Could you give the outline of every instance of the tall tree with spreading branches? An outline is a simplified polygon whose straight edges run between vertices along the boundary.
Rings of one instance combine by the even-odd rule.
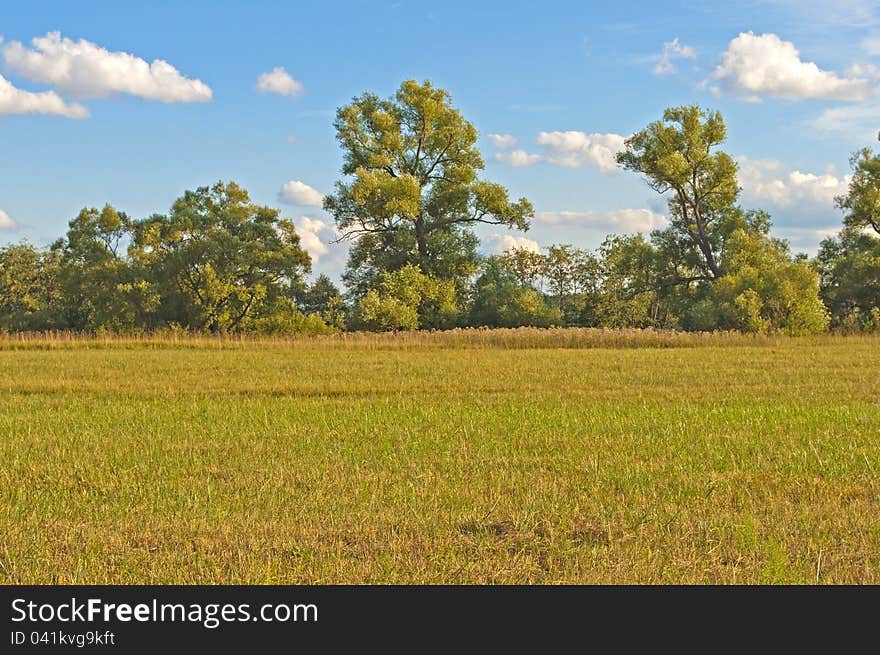
[[[702,257],[702,275],[709,279],[719,278],[724,273],[719,258],[719,251],[723,244],[725,220],[730,214],[739,192],[736,176],[737,164],[727,153],[715,149],[726,139],[726,128],[719,111],[704,111],[696,105],[666,109],[662,120],[656,121],[626,140],[625,150],[617,154],[617,163],[626,169],[639,172],[645,175],[651,188],[662,194],[670,193],[669,206],[672,229],[698,249]]]
[[[338,140],[344,153],[343,173],[347,178],[336,184],[335,192],[326,197],[324,207],[333,216],[343,238],[353,240],[368,235],[368,242],[403,254],[394,260],[397,268],[411,263],[427,274],[445,277],[444,260],[450,257],[449,243],[469,244],[468,228],[480,224],[501,225],[526,231],[533,214],[532,204],[524,198],[513,202],[502,185],[477,178],[485,163],[476,145],[477,131],[451,103],[450,93],[427,82],[405,81],[391,99],[381,99],[373,93],[365,93],[338,110],[335,125]]]

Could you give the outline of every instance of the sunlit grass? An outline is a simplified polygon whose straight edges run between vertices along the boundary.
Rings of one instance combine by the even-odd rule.
[[[809,339],[576,330],[467,331],[414,335],[369,335],[269,340],[188,338],[170,335],[121,339],[59,336],[0,339],[0,579],[12,583],[661,582],[880,582],[880,339],[829,337]]]

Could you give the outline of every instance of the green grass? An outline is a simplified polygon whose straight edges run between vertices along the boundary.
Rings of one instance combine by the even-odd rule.
[[[0,340],[0,581],[7,583],[594,583],[880,583],[880,338],[799,339],[527,330],[426,335],[275,340],[11,338]]]

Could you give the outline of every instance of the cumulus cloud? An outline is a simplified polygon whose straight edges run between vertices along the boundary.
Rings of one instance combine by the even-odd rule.
[[[533,252],[540,252],[540,246],[538,242],[523,236],[508,234],[496,234],[487,235],[483,242],[489,247],[489,251],[494,254],[501,254],[513,249],[522,249]]]
[[[11,230],[16,228],[17,224],[4,210],[0,209],[0,230]]]
[[[495,154],[496,160],[516,166],[529,166],[539,163],[545,163],[567,167],[592,166],[605,173],[617,170],[615,155],[624,148],[625,136],[615,134],[587,133],[579,131],[541,131],[537,138],[537,144],[544,146],[543,154],[529,153],[522,149]]]
[[[86,118],[90,115],[88,109],[81,105],[74,103],[66,103],[55,91],[35,92],[26,91],[16,87],[0,74],[0,115],[31,114],[56,115],[75,119]]]
[[[574,211],[540,212],[535,217],[536,222],[548,225],[561,225],[582,227],[610,232],[624,233],[645,232],[665,227],[668,223],[666,216],[648,209],[639,209],[627,208],[618,210],[606,211]]]
[[[654,74],[659,75],[667,75],[677,71],[673,60],[680,59],[697,59],[697,52],[691,47],[681,43],[677,37],[673,41],[664,43],[662,53],[657,61],[653,70]]]
[[[298,180],[292,180],[285,183],[279,193],[279,200],[284,203],[296,206],[307,206],[322,207],[324,195],[312,187]]]
[[[493,133],[487,135],[492,141],[495,147],[501,150],[507,150],[514,146],[517,142],[517,139],[513,136],[509,134],[497,134]]]
[[[722,56],[722,63],[715,69],[714,77],[719,83],[722,90],[752,101],[758,101],[764,96],[793,100],[809,98],[860,101],[869,97],[873,91],[871,81],[862,77],[842,77],[833,72],[822,70],[815,63],[802,61],[799,52],[792,42],[784,41],[774,33],[757,34],[742,33],[731,41]]]
[[[283,67],[276,67],[271,72],[263,73],[258,77],[257,84],[257,89],[263,92],[293,97],[299,94],[303,91],[303,85],[292,77]]]
[[[494,159],[499,162],[506,163],[515,167],[524,167],[539,163],[543,159],[541,155],[535,154],[531,154],[522,149],[519,149],[508,152],[495,153]]]
[[[203,81],[184,77],[174,66],[163,60],[157,59],[150,63],[134,55],[124,52],[112,52],[84,39],[76,41],[61,36],[60,32],[50,32],[44,36],[31,39],[32,49],[15,40],[3,48],[3,55],[8,68],[33,81],[50,84],[65,93],[78,98],[101,97],[122,93],[167,103],[205,102],[212,100],[212,91]]]
[[[617,170],[615,155],[624,148],[625,136],[614,134],[586,133],[578,131],[555,131],[551,132],[541,132],[538,137],[537,142],[547,148],[543,157],[545,161],[552,164],[569,167],[590,166],[598,168],[601,172],[609,172]]]
[[[827,211],[833,208],[835,197],[846,193],[849,177],[837,177],[831,169],[822,174],[806,173],[796,170],[788,170],[780,162],[773,160],[757,160],[741,156],[736,159],[739,165],[738,178],[745,196],[754,203],[765,203],[781,208],[797,206],[820,211]]]
[[[338,236],[335,227],[323,221],[305,216],[302,216],[294,221],[297,233],[300,238],[300,245],[309,255],[314,265],[323,255],[327,254],[329,249],[327,244],[322,238],[322,234],[328,241]]]

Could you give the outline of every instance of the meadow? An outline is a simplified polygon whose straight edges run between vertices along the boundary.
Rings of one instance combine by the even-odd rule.
[[[799,338],[628,331],[524,329],[277,339],[198,338],[175,335],[134,337],[0,336],[0,583],[880,583],[880,337],[830,336]]]

